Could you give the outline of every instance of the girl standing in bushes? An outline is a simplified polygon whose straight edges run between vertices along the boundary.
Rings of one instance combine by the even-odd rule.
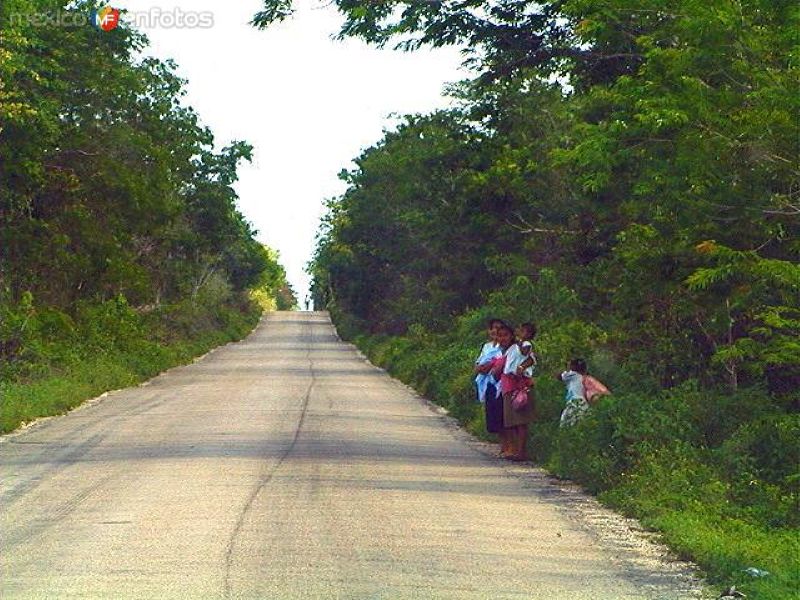
[[[492,373],[493,361],[501,357],[503,352],[497,342],[497,329],[503,323],[498,319],[491,319],[488,323],[488,342],[484,344],[476,361],[475,371],[477,375],[475,379],[478,399],[484,406],[487,432],[499,434],[502,432],[502,406],[498,401],[497,381]]]
[[[586,400],[583,379],[587,372],[587,366],[585,360],[578,358],[570,360],[566,370],[556,377],[566,385],[566,393],[565,397],[566,405],[562,412],[560,419],[560,427],[573,426],[588,409],[589,405]]]
[[[527,446],[528,427],[534,416],[533,403],[530,398],[532,368],[535,363],[531,340],[537,331],[531,323],[525,323],[518,331],[522,339],[520,343],[514,343],[514,338],[510,327],[506,325],[503,339],[509,339],[510,343],[504,353],[504,364],[500,382],[503,398],[503,422],[510,447],[505,457],[515,461],[527,461]]]

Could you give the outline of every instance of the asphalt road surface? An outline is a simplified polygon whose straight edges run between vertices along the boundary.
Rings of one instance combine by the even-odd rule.
[[[497,459],[406,388],[366,362],[351,346],[338,340],[325,312],[271,313],[247,339],[218,349],[191,365],[170,370],[142,386],[114,392],[67,415],[43,421],[0,440],[1,598],[248,598],[382,598],[501,598],[560,599],[695,598],[700,586],[684,566],[670,561],[659,546],[583,495],[553,481],[536,468],[509,464]]]

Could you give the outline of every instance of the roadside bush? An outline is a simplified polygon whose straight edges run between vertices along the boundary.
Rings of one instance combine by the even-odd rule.
[[[164,306],[141,314],[128,305],[123,296],[98,304],[78,303],[74,317],[54,308],[35,308],[32,297],[16,308],[0,307],[4,319],[0,327],[5,339],[19,339],[13,357],[5,357],[0,374],[0,432],[6,432],[38,417],[59,414],[107,390],[132,385],[172,366],[183,363],[219,344],[241,338],[256,325],[261,311],[258,306],[243,296],[232,296],[224,305],[204,305],[187,302]]]
[[[735,393],[704,388],[694,379],[668,389],[659,389],[656,380],[641,376],[639,364],[629,371],[625,363],[617,363],[601,328],[575,320],[560,322],[553,320],[539,321],[541,334],[536,343],[540,360],[536,389],[539,420],[530,428],[530,444],[533,457],[557,476],[574,479],[607,504],[641,520],[647,526],[659,530],[678,553],[699,563],[714,581],[734,583],[757,597],[783,599],[795,583],[799,566],[796,549],[797,508],[800,479],[800,414],[787,414],[781,403],[760,388],[742,389]],[[530,281],[520,277],[506,291],[491,296],[490,303],[454,319],[454,335],[436,335],[413,326],[405,336],[370,335],[358,330],[359,323],[345,317],[345,329],[370,360],[445,408],[472,433],[491,439],[485,432],[483,409],[475,400],[472,365],[485,336],[485,321],[495,315],[511,316],[501,310],[535,289]],[[564,386],[554,376],[572,356],[588,357],[591,371],[611,386],[614,395],[602,399],[576,426],[560,429],[557,423],[563,406]],[[742,571],[750,566],[772,570],[769,579],[754,581]],[[569,302],[569,293],[547,282],[550,296]]]
[[[742,470],[740,466],[743,460],[749,462],[752,468],[767,482],[781,486],[788,490],[792,489],[796,491],[800,478],[800,414],[774,415],[764,417],[752,422],[744,422],[725,443],[722,448],[725,458],[739,457],[738,461],[728,465],[739,467],[728,471],[733,474]]]
[[[800,414],[784,415],[772,415],[742,424],[717,452],[718,461],[726,477],[734,483],[731,496],[736,505],[744,507],[742,512],[747,518],[776,527],[800,527],[800,513],[797,509],[800,496]]]

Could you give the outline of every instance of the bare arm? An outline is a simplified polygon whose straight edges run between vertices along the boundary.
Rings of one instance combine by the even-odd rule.
[[[476,373],[482,374],[486,374],[490,372],[492,367],[492,362],[490,361],[485,363],[476,365],[474,369]]]

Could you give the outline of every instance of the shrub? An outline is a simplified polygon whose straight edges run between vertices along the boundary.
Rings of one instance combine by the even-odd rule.
[[[22,341],[13,361],[3,361],[1,392],[3,401],[0,407],[0,431],[5,432],[37,417],[58,414],[75,406],[84,400],[109,389],[127,386],[152,376],[169,367],[186,361],[218,344],[243,337],[256,323],[261,311],[254,303],[231,297],[226,304],[206,306],[186,302],[163,307],[140,315],[121,296],[99,304],[84,302],[77,305],[74,317],[52,308],[36,309],[31,300],[17,308],[2,307],[3,315],[14,317],[3,321],[4,332],[17,332]]]
[[[735,582],[747,591],[761,593],[764,598],[783,598],[785,590],[792,589],[792,573],[798,569],[797,557],[789,551],[797,533],[784,528],[798,526],[797,512],[800,456],[800,414],[787,414],[782,404],[758,387],[731,393],[703,387],[693,379],[669,389],[660,389],[655,378],[646,376],[642,365],[617,362],[600,328],[572,319],[559,322],[555,314],[544,311],[536,347],[541,359],[536,386],[539,420],[530,427],[531,454],[557,476],[573,478],[609,504],[659,530],[677,551],[699,562],[715,581]],[[335,312],[337,327],[341,318],[348,333],[371,360],[451,412],[471,432],[486,438],[483,410],[475,400],[472,363],[484,338],[485,319],[498,315],[521,316],[502,312],[516,300],[544,287],[543,298],[560,298],[569,304],[569,292],[559,288],[546,275],[535,284],[523,277],[491,297],[488,304],[454,319],[453,335],[436,335],[414,326],[403,336],[367,335],[357,321]],[[590,370],[610,385],[614,395],[602,399],[576,426],[562,429],[558,425],[565,388],[553,375],[569,357],[578,355],[589,357]],[[741,572],[748,565],[775,570],[770,580],[750,581]]]

